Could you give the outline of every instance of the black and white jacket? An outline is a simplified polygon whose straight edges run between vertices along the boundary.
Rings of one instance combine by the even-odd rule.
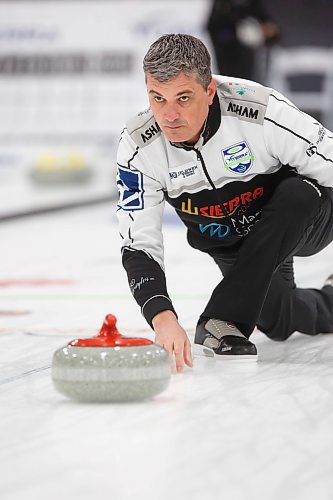
[[[208,252],[217,247],[229,247],[235,245],[250,232],[252,227],[260,218],[261,210],[280,181],[287,176],[300,175],[310,179],[315,189],[333,186],[333,134],[310,116],[302,112],[287,99],[276,91],[252,82],[215,76],[218,83],[218,90],[210,109],[203,132],[198,142],[193,146],[181,143],[170,143],[160,130],[150,109],[143,111],[129,121],[122,133],[117,156],[119,200],[117,210],[122,241],[123,264],[127,272],[130,288],[146,319],[150,323],[155,314],[166,309],[174,310],[167,292],[163,258],[163,241],[161,223],[165,201],[169,202],[187,227],[189,244],[195,248]]]

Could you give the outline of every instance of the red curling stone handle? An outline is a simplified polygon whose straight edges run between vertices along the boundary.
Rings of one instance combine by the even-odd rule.
[[[93,347],[115,347],[122,346],[120,347],[132,346],[147,345],[154,344],[151,340],[143,338],[130,337],[126,337],[120,334],[116,326],[116,322],[117,320],[115,316],[109,313],[105,318],[105,319],[101,328],[97,336],[91,338],[71,340],[68,344],[68,346]]]

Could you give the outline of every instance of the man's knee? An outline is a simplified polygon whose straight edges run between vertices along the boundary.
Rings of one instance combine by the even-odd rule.
[[[322,198],[322,194],[319,188],[315,182],[302,177],[293,177],[283,180],[276,189],[272,200],[278,207],[281,212],[285,211],[289,218],[289,219],[293,216],[302,217],[306,216],[307,217],[313,215],[318,209]]]

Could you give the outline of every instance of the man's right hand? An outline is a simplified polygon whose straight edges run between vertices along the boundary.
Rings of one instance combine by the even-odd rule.
[[[184,364],[192,368],[193,366],[191,351],[191,345],[185,330],[182,328],[173,312],[169,310],[165,310],[155,315],[152,321],[155,333],[155,343],[165,348],[169,354],[171,359],[173,355],[175,356],[176,369],[178,373],[183,372]]]

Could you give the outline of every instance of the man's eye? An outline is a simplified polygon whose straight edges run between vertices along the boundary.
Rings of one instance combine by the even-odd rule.
[[[186,95],[182,96],[178,99],[182,102],[187,102],[189,100],[189,96],[184,96]]]
[[[162,102],[164,99],[160,96],[155,96],[154,98],[156,102]]]

